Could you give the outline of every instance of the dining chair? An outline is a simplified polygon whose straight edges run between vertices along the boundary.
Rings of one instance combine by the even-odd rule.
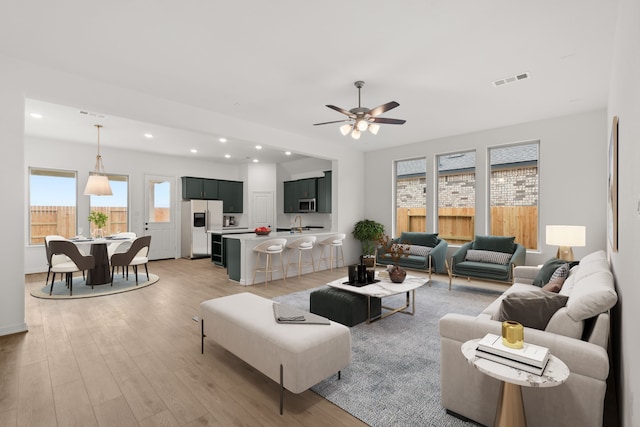
[[[66,261],[52,263],[51,271],[53,274],[50,291],[50,296],[52,293],[56,273],[64,274],[67,287],[68,287],[70,296],[72,295],[73,277],[73,272],[89,270],[95,266],[95,258],[91,255],[83,255],[74,243],[67,240],[51,240],[48,245],[52,259],[56,256],[63,256],[69,259]]]
[[[123,267],[123,276],[126,270],[126,280],[128,280],[128,267],[133,266],[136,278],[136,285],[138,285],[138,265],[144,265],[147,278],[149,281],[148,265],[148,254],[151,240],[151,236],[142,236],[135,239],[127,251],[122,253],[114,253],[111,258],[111,286],[113,286],[113,278],[116,267]]]
[[[57,263],[69,261],[68,257],[61,255],[52,256],[49,245],[49,242],[55,240],[67,240],[63,236],[57,235],[46,235],[44,239],[45,252],[47,260],[48,268],[45,284],[46,286],[49,282],[49,279],[51,271],[52,265]]]
[[[110,261],[113,254],[118,253],[123,253],[127,251],[130,247],[133,241],[137,236],[135,232],[121,232],[111,236],[116,240],[112,240],[107,247],[107,253]],[[123,240],[128,238],[130,240]],[[121,238],[122,240],[117,240]]]

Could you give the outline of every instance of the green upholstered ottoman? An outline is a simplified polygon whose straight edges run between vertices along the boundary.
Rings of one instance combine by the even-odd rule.
[[[324,317],[347,326],[354,326],[367,320],[367,296],[354,293],[335,288],[327,287],[312,292],[310,295],[310,312]],[[381,315],[381,298],[371,297],[371,320]]]

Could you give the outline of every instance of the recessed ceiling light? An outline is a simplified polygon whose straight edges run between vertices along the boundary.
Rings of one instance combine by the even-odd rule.
[[[153,138],[153,135],[149,133],[145,133],[144,136],[149,139]]]
[[[228,159],[229,158],[231,158],[231,155],[229,154],[225,154],[224,157]]]
[[[258,150],[261,150],[262,148],[262,146],[261,145],[257,145],[254,147]]]
[[[43,118],[43,115],[38,113],[31,113],[30,115],[32,118],[41,119]]]
[[[191,149],[190,152],[192,153],[196,153],[199,151],[196,149]]]
[[[285,154],[285,155],[290,156],[292,153],[290,151],[286,151]]]
[[[228,142],[227,141],[227,139],[223,137],[221,138],[219,138],[219,142],[224,143]]]
[[[258,163],[259,162],[258,159],[253,159],[253,163]]]

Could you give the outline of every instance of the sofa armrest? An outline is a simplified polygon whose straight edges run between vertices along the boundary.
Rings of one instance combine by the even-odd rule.
[[[445,266],[448,247],[448,243],[443,239],[439,239],[438,244],[430,251],[429,255],[432,259],[434,269],[436,273],[441,273],[446,272],[446,266]]]
[[[523,265],[514,267],[514,283],[532,284],[540,269],[540,267],[536,266],[521,266]]]
[[[606,381],[609,371],[609,362],[606,350],[598,345],[568,337],[525,327],[524,332],[525,342],[531,343],[549,348],[551,353],[562,360],[569,368],[572,373],[599,380]],[[439,322],[440,337],[463,343],[471,339],[482,338],[489,332],[501,336],[501,322],[472,316],[450,313],[442,317]]]
[[[472,248],[473,242],[468,242],[466,243],[465,243],[453,253],[452,258],[452,263],[451,268],[453,269],[454,265],[460,262],[463,262],[465,258],[467,251],[468,250]]]

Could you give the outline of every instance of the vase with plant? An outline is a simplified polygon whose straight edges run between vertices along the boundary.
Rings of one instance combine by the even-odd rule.
[[[363,263],[369,267],[373,267],[375,261],[376,245],[376,241],[382,237],[384,233],[384,225],[372,220],[366,219],[356,222],[352,231],[353,237],[361,242]]]
[[[104,228],[109,217],[105,213],[97,211],[91,211],[91,212],[88,218],[89,221],[94,224],[95,228],[94,227],[95,237],[103,237],[103,228]]]
[[[409,245],[404,244],[391,238],[387,235],[382,235],[377,241],[379,250],[383,252],[383,257],[390,259],[393,265],[388,271],[390,280],[395,283],[402,283],[406,277],[406,271],[398,265],[400,258],[408,256],[410,249]]]

